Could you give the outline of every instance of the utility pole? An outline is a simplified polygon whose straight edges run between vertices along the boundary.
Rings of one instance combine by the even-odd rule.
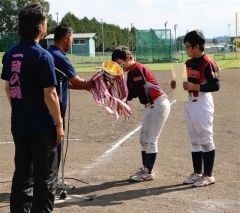
[[[168,23],[168,21],[167,20],[164,24],[165,28],[165,31]]]
[[[134,23],[130,23],[131,27],[132,30]]]
[[[175,39],[176,41],[176,30],[178,26],[176,23],[174,26]]]
[[[177,39],[176,32],[178,25],[176,23],[174,26],[174,33],[175,39],[175,43],[176,53],[178,50]]]
[[[228,24],[228,26],[229,34],[228,32],[229,38],[231,36],[230,33],[230,26],[232,25]]]
[[[166,30],[168,21],[167,20],[164,24],[165,28],[165,39],[167,39],[167,34]]]
[[[101,19],[102,33],[102,53],[104,57],[104,37],[103,24],[103,19]]]
[[[56,12],[57,18],[57,26],[58,24],[58,14],[60,13]]]
[[[240,24],[239,26],[239,19],[240,21],[239,17],[240,13],[237,13],[236,11],[235,17],[236,21],[235,19],[236,30],[235,28],[236,32],[235,45],[236,59],[238,58],[238,53],[237,52],[240,42],[239,34],[240,30],[239,28]]]
[[[232,25],[228,24],[228,29],[229,33],[228,31],[229,42],[231,45],[231,40],[230,27]]]
[[[132,42],[130,42],[130,37],[129,39],[129,46],[130,44],[129,48],[132,52],[133,48],[133,39],[134,41],[133,37],[132,40],[131,38]],[[130,31],[130,33],[133,27],[134,23],[130,23],[131,26]],[[130,47],[131,45],[131,49]]]
[[[128,49],[130,44],[130,38],[129,40],[130,32],[129,34],[130,29],[128,28],[127,27],[128,35],[128,40],[127,45],[128,43]]]

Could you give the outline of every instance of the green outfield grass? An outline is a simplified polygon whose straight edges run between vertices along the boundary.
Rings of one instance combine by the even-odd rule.
[[[240,68],[240,58],[236,59],[222,60],[220,60],[216,61],[219,67],[225,69],[229,69]]]
[[[71,55],[69,53],[68,57],[74,66],[77,72],[94,72],[98,70],[101,65],[102,62],[106,60],[110,60],[111,59],[110,52],[108,55],[107,52],[105,56],[99,56],[91,57],[87,56]],[[210,55],[216,62],[220,68],[225,69],[231,69],[240,68],[240,54],[239,52],[236,60],[236,56],[235,52],[230,54],[225,54],[224,56],[225,60],[221,55]],[[151,70],[156,71],[171,70],[171,63],[157,63],[153,64],[146,64]],[[184,54],[185,55],[179,55],[175,58],[178,58],[180,62],[181,60],[185,61],[188,57]],[[3,52],[0,52],[0,60],[2,60]],[[0,68],[2,71],[2,63],[0,63]]]
[[[238,59],[215,59],[216,62],[220,68],[225,69],[233,69],[240,68],[240,55]],[[75,56],[75,62],[74,62],[76,70],[79,72],[87,72],[96,71],[101,65],[101,63],[100,62],[96,62],[96,64],[90,64],[92,65],[87,64],[83,64],[79,63],[76,65],[76,61],[77,59]],[[156,63],[154,64],[146,64],[151,70],[156,71],[171,70],[171,64],[173,63]],[[109,58],[106,58],[106,60],[109,60]],[[103,59],[102,61],[104,61]]]
[[[79,72],[87,72],[96,71],[98,67],[100,67],[102,62],[105,60],[110,60],[111,58],[110,54],[107,54],[104,56],[89,57],[85,56],[69,55],[69,58],[75,66],[75,69]],[[240,68],[240,54],[239,52],[236,60],[236,53],[229,53],[224,55],[224,60],[222,55],[216,55],[210,54],[210,55],[216,62],[220,68],[225,69],[231,69]],[[146,64],[151,70],[156,71],[171,70],[171,65],[172,63],[153,63],[151,64]],[[182,54],[175,57],[179,59],[179,61],[183,61],[187,60],[187,55],[185,54]]]

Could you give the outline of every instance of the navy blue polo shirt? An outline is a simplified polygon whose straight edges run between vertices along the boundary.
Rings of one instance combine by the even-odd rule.
[[[13,134],[18,135],[33,135],[46,133],[56,131],[53,119],[49,112],[44,100],[44,88],[58,85],[57,84],[54,68],[54,60],[52,56],[37,43],[33,41],[21,41],[21,42],[7,51],[3,58],[3,68],[1,78],[9,82],[11,105],[12,109],[11,120],[11,129]]]
[[[76,76],[77,74],[68,58],[67,58],[65,53],[57,47],[54,45],[53,45],[49,47],[48,50],[52,55],[53,56],[56,68],[62,72],[67,76],[65,78],[63,75],[56,71],[56,73],[58,84],[57,90],[59,95],[60,95],[60,79],[62,79],[62,97],[60,97],[61,105],[62,116],[64,117],[65,115],[67,105],[68,91],[68,80],[71,78]]]

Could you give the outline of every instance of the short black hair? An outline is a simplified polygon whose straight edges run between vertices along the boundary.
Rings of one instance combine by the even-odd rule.
[[[124,46],[120,46],[115,49],[114,50],[112,53],[112,61],[116,61],[117,59],[121,59],[125,61],[126,61],[127,55],[132,55],[131,51],[126,47]]]
[[[18,32],[21,38],[24,39],[34,39],[39,35],[40,31],[40,25],[45,21],[47,17],[45,13],[44,12],[43,7],[38,3],[33,3],[26,6],[20,11],[19,15],[19,19],[18,28],[19,26]]]
[[[184,45],[187,41],[192,47],[196,47],[194,46],[199,45],[199,49],[202,51],[204,51],[205,38],[203,34],[198,30],[194,30],[194,31],[189,32],[185,35],[184,40]]]
[[[64,25],[60,25],[55,28],[54,37],[54,42],[59,41],[66,36],[68,35],[66,34],[73,33],[73,29],[71,27]]]

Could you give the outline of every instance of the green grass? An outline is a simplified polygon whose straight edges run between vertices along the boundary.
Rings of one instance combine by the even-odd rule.
[[[158,63],[154,64],[146,64],[147,67],[153,71],[160,71],[167,70],[171,70],[171,63]]]
[[[240,69],[240,59],[229,59],[225,60],[215,60],[219,68],[226,69]],[[154,71],[171,70],[171,63],[163,63],[159,64],[146,64],[150,69]]]
[[[101,66],[102,62],[106,60],[110,60],[111,58],[110,54],[106,54],[105,56],[97,56],[93,57],[74,55],[68,55],[68,57],[72,63],[77,72],[96,72]],[[230,54],[225,54],[224,56],[224,60],[222,55],[210,55],[216,62],[220,68],[225,69],[233,69],[240,68],[240,54],[239,52],[237,56],[238,58],[236,60],[236,56],[235,52]],[[156,71],[171,70],[171,63],[158,63],[154,64],[146,64],[151,70]],[[181,61],[185,61],[187,58],[186,54],[181,54],[183,55],[178,55],[177,58]],[[0,60],[2,60],[3,52],[0,52]],[[2,63],[0,63],[0,73],[2,69]]]
[[[74,55],[72,56],[69,55],[70,60],[71,60],[75,67],[75,69],[79,72],[94,72],[98,69],[97,68],[101,66],[101,63],[105,60],[110,60],[110,55],[102,56],[91,57],[81,56]],[[233,69],[240,68],[240,53],[238,53],[238,59],[236,59],[236,54],[234,53],[224,54],[224,60],[222,55],[210,55],[216,62],[220,68],[225,69]],[[171,70],[171,64],[173,63],[156,63],[154,64],[146,64],[151,70],[156,71]],[[179,58],[179,61],[185,61],[187,60],[187,56],[188,55],[184,54],[182,55],[178,55],[177,58]]]
[[[219,67],[225,69],[229,69],[240,68],[240,59],[230,59],[226,60],[218,60],[216,61]]]

